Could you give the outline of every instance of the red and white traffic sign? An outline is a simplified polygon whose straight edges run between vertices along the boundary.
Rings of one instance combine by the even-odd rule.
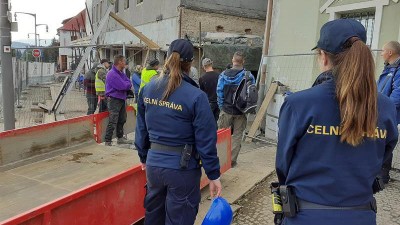
[[[38,49],[33,49],[32,54],[32,55],[37,58],[41,56],[41,51]]]

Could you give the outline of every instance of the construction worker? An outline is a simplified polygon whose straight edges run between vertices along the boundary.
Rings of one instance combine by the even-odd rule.
[[[285,200],[283,224],[288,225],[326,225],[349,224],[376,225],[376,202],[372,194],[380,189],[378,177],[384,161],[392,152],[397,142],[398,136],[395,105],[385,95],[378,94],[375,79],[375,65],[373,56],[369,48],[366,44],[366,30],[360,22],[352,19],[341,19],[328,22],[321,28],[319,40],[316,49],[319,67],[322,73],[330,73],[333,79],[328,79],[323,83],[307,90],[289,95],[282,106],[278,123],[279,129],[276,162],[276,170],[279,181],[281,198]]]
[[[125,57],[121,55],[114,56],[114,63],[112,69],[108,73],[106,77],[106,91],[105,95],[107,99],[109,115],[109,122],[106,130],[105,141],[105,146],[111,146],[114,130],[116,130],[117,144],[132,144],[132,141],[127,140],[124,136],[124,125],[126,121],[127,114],[126,113],[126,105],[127,93],[131,90],[132,84],[129,79],[123,71],[125,67]]]
[[[109,60],[105,59],[102,59],[101,62],[98,67],[98,72],[97,70],[95,82],[96,93],[98,97],[99,113],[106,111],[107,111],[107,102],[105,96],[105,86],[106,76],[108,72],[110,65],[110,64]]]
[[[216,145],[217,138],[216,133],[216,127],[206,94],[200,90],[195,82],[188,76],[193,59],[193,45],[187,40],[179,39],[172,42],[169,48],[169,55],[165,67],[165,73],[159,78],[153,80],[144,87],[139,94],[138,109],[135,143],[142,165],[142,169],[146,169],[147,181],[147,194],[145,198],[145,225],[193,225],[197,214],[201,196],[200,191],[201,165],[203,166],[206,174],[210,181],[210,187],[211,197],[217,197],[221,195],[220,168]]]
[[[158,71],[160,62],[156,59],[155,59],[151,61],[150,60],[149,66],[143,69],[141,75],[141,82],[140,89],[141,89],[148,83],[152,80],[154,76],[158,75]]]
[[[389,97],[396,106],[397,112],[397,123],[400,124],[400,43],[396,41],[391,41],[384,45],[381,55],[385,63],[385,67],[378,81],[378,91],[383,94]],[[382,169],[381,175],[385,184],[387,184],[390,180],[390,176],[389,173],[392,167],[393,153],[384,163]],[[400,146],[398,144],[396,147],[397,151],[399,151]]]
[[[91,69],[85,74],[84,79],[84,86],[85,88],[87,101],[88,107],[87,115],[94,114],[95,110],[96,112],[97,104],[97,98],[95,86],[95,80],[97,69],[98,63],[94,63]]]

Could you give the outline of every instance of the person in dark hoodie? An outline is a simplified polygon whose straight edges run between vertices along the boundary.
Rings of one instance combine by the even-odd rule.
[[[97,104],[97,98],[95,86],[95,78],[97,70],[97,65],[98,67],[99,63],[94,63],[91,69],[85,74],[84,79],[84,86],[86,91],[86,95],[88,107],[87,115],[94,114],[95,110],[96,112]]]
[[[218,105],[221,110],[221,113],[218,122],[218,128],[229,128],[233,129],[232,142],[232,167],[236,166],[237,162],[238,155],[240,151],[241,147],[241,141],[243,133],[246,127],[247,121],[246,115],[236,108],[233,102],[233,97],[240,83],[244,78],[245,74],[244,63],[244,56],[242,52],[235,52],[232,59],[232,68],[226,70],[221,74],[218,81],[217,90],[217,97]],[[253,84],[255,83],[254,75],[250,74],[250,78]]]

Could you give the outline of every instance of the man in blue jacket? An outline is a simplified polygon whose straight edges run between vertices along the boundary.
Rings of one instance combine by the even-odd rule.
[[[126,64],[125,57],[121,55],[114,56],[114,63],[112,69],[108,73],[106,77],[106,96],[108,105],[109,117],[109,122],[106,131],[105,139],[105,143],[108,147],[112,145],[112,138],[115,128],[118,140],[117,138],[117,144],[131,144],[132,142],[123,137],[124,133],[123,127],[126,121],[127,114],[126,113],[126,106],[127,92],[131,89],[132,85],[130,80],[123,71]]]
[[[378,91],[390,98],[392,102],[396,105],[397,113],[397,123],[400,124],[400,43],[396,41],[392,41],[384,45],[381,55],[385,62],[385,66],[383,71],[379,78],[378,83]],[[392,166],[393,154],[388,160],[384,162],[381,174],[384,182],[388,183],[390,179],[389,172]],[[398,150],[399,146],[396,146],[395,151]]]
[[[226,70],[220,75],[217,86],[217,97],[218,105],[221,110],[221,113],[218,122],[218,128],[229,128],[229,127],[233,130],[232,139],[232,167],[236,166],[238,157],[241,147],[241,141],[243,133],[246,127],[247,121],[246,115],[241,112],[234,104],[233,99],[235,93],[240,83],[244,78],[245,74],[244,63],[244,56],[242,52],[237,52],[233,54],[232,64],[232,68]],[[255,83],[254,76],[250,74],[250,78],[253,84]]]

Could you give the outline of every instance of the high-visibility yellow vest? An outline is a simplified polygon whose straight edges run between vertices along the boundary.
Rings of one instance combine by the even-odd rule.
[[[98,73],[99,71],[96,72],[95,81],[95,86],[96,92],[105,92],[105,84],[102,80],[98,78]]]
[[[152,70],[147,70],[147,68],[144,68],[142,71],[141,76],[141,80],[140,89],[142,89],[146,84],[150,82],[155,75],[157,75],[158,72],[156,70],[150,69]]]

